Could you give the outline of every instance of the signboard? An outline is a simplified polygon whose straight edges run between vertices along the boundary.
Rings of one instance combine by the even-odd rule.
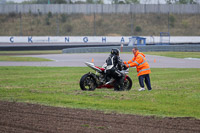
[[[128,37],[129,36],[122,37],[124,36],[118,37],[104,36],[100,37],[92,36],[63,36],[59,37],[53,36],[22,36],[24,37],[18,36],[8,36],[4,37],[0,37],[0,43],[128,43],[129,41],[130,36]]]

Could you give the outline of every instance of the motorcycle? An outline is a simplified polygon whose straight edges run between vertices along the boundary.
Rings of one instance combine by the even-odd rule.
[[[86,65],[92,69],[96,71],[96,74],[90,72],[82,76],[80,80],[80,88],[84,91],[93,91],[97,88],[114,88],[114,90],[119,90],[119,86],[120,87],[118,83],[115,79],[111,77],[106,74],[106,64],[104,64],[101,68],[96,66],[92,63],[88,62],[85,62]],[[132,82],[131,78],[127,75],[129,71],[129,69],[128,69],[120,71],[120,72],[125,75],[123,86],[124,86],[124,90],[128,91],[130,90],[132,86]]]

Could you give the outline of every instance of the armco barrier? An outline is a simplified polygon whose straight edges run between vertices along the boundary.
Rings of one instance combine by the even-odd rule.
[[[150,45],[148,46],[138,46],[138,49],[143,52],[154,51],[169,51],[186,52],[200,52],[200,45]],[[91,47],[77,48],[73,48],[63,49],[63,53],[84,53],[101,52],[110,52],[112,48],[119,48],[117,49],[121,50],[121,47],[119,46],[113,46],[111,47]],[[123,52],[131,52],[133,47],[134,46],[125,46],[122,48]]]

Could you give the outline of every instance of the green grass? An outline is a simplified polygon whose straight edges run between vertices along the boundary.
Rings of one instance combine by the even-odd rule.
[[[8,58],[10,57],[1,57],[4,56],[9,56],[14,55],[12,56],[19,55],[28,55],[35,54],[33,55],[38,54],[62,54],[62,50],[50,50],[44,51],[44,50],[42,51],[0,51],[0,61],[15,61],[14,57]],[[178,58],[200,58],[200,52],[144,52],[144,54],[154,55],[161,56],[171,57]],[[123,53],[127,53],[132,54],[132,52],[121,52]],[[20,61],[21,60],[17,57],[16,61]],[[45,60],[40,59],[39,61],[48,61],[44,59]],[[23,60],[21,57],[22,61],[25,61],[29,59]],[[110,53],[108,52],[103,52],[106,53]],[[102,53],[101,51],[100,53]],[[5,59],[6,58],[8,59]]]
[[[36,103],[53,106],[77,108],[99,110],[107,112],[113,112],[130,114],[149,115],[177,117],[191,117],[200,118],[200,81],[199,83],[200,75],[200,69],[186,69],[152,68],[151,81],[153,90],[151,91],[138,92],[139,86],[136,71],[135,69],[131,69],[129,74],[133,81],[133,86],[131,91],[115,92],[111,89],[97,89],[91,92],[85,91],[81,91],[79,85],[79,81],[82,75],[90,71],[90,69],[86,67],[15,67],[0,67],[0,100],[23,102]]]
[[[161,31],[168,31],[168,14],[155,13],[155,14],[150,13],[140,14],[95,14],[95,32],[94,29],[94,14],[89,14],[85,15],[81,14],[73,14],[69,15],[63,14],[53,14],[52,17],[48,17],[48,14],[39,15],[30,13],[26,14],[20,14],[0,14],[0,36],[17,36],[21,35],[30,36],[67,36],[65,35],[72,36],[94,36],[94,32],[96,36],[133,36],[131,35],[140,36],[159,36]],[[175,21],[171,22],[170,20],[170,34],[174,36],[199,36],[200,32],[199,28],[200,28],[200,14],[170,14],[170,18],[173,17]]]
[[[141,52],[148,55],[166,56],[164,57],[182,58],[200,58],[200,52],[165,52],[161,51],[163,52]],[[123,53],[134,54],[131,52],[121,52]]]
[[[0,56],[0,61],[50,61],[52,60],[42,58],[32,57],[22,57],[8,56]]]
[[[43,50],[39,51],[41,50],[37,51],[0,51],[0,61],[53,61],[51,60],[42,58],[32,57],[18,57],[16,56],[25,55],[32,55],[47,54],[61,54],[62,52],[62,50],[46,50],[48,51]]]
[[[143,52],[146,54],[153,55],[164,56],[168,57],[181,58],[200,58],[200,52]]]

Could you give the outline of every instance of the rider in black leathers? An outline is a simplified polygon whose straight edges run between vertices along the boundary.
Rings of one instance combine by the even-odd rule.
[[[123,91],[124,73],[123,75],[121,72],[119,71],[121,71],[123,66],[123,62],[121,60],[119,56],[119,49],[113,49],[112,48],[111,53],[107,59],[106,62],[107,63],[106,74],[109,75],[115,79],[116,79],[116,82],[120,84],[114,84],[116,85],[115,87],[115,91]],[[116,87],[118,85],[121,87]]]

